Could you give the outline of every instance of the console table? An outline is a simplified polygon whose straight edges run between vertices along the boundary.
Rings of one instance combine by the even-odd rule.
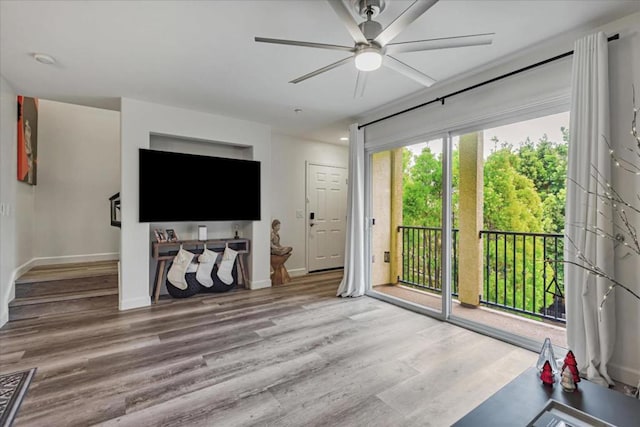
[[[550,399],[554,400],[618,427],[637,427],[640,422],[640,400],[627,396],[620,392],[615,391],[583,379],[578,385],[578,390],[572,393],[564,392],[558,381],[551,387],[543,385],[539,378],[536,368],[532,367],[525,371],[454,424],[453,427],[502,426],[506,427],[525,426],[538,415]]]
[[[167,261],[172,261],[177,254],[181,244],[184,249],[196,254],[202,254],[206,243],[207,249],[219,252],[228,247],[238,252],[236,265],[238,281],[238,285],[242,287],[246,287],[248,276],[246,268],[246,258],[250,252],[250,243],[249,239],[235,239],[210,239],[205,241],[195,240],[184,240],[160,242],[153,242],[152,247],[152,257],[158,261],[156,272],[156,277],[153,292],[154,303],[158,302],[161,287],[164,280]]]

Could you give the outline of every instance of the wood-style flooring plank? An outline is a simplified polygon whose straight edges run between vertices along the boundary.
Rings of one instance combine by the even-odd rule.
[[[106,301],[110,306],[117,307],[118,301],[118,295],[112,295],[105,296],[68,300],[63,302],[59,301],[48,302],[37,304],[16,306],[11,308],[9,316],[9,320],[17,320],[35,318],[40,318],[44,316],[68,315],[70,313],[79,313],[91,311],[95,309],[103,308]]]
[[[239,376],[171,399],[150,407],[126,414],[104,425],[132,426],[151,425],[190,425],[197,422],[212,422],[217,421],[224,425],[224,413],[217,415],[221,408],[232,407],[242,400],[265,392],[268,388],[290,379],[305,376],[307,371],[316,365],[325,363],[320,357],[314,354],[308,354],[295,359],[287,360],[280,363],[268,366],[254,373],[250,376]]]
[[[472,332],[371,298],[338,298],[335,293],[342,277],[340,270],[326,273],[297,277],[285,285],[253,291],[240,289],[228,293],[199,295],[185,299],[163,298],[154,306],[121,312],[114,305],[96,303],[81,311],[65,312],[64,307],[74,302],[63,300],[28,319],[12,320],[0,330],[0,373],[38,367],[14,426],[288,426],[346,426],[351,427],[448,425],[536,361],[536,354]],[[25,298],[52,297],[60,283],[47,282],[48,289],[39,290],[36,283],[24,294]],[[74,287],[82,287],[74,277]]]
[[[48,280],[40,282],[35,281],[26,283],[16,284],[15,295],[17,299],[32,297],[70,295],[78,295],[88,291],[104,290],[108,289],[118,291],[118,282],[117,277],[112,274],[106,275],[96,276],[62,280]]]
[[[95,262],[61,264],[37,266],[32,268],[21,276],[16,281],[17,286],[27,283],[41,282],[93,277],[94,276],[117,275],[117,261],[99,261]]]

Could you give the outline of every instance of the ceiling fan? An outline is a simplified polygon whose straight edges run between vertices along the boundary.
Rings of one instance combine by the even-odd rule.
[[[435,83],[434,79],[399,60],[393,55],[400,53],[492,44],[493,33],[478,34],[395,43],[391,43],[402,31],[439,1],[437,0],[416,0],[390,24],[384,30],[381,24],[373,19],[385,9],[386,0],[349,0],[356,13],[367,20],[358,24],[343,0],[326,0],[346,26],[355,43],[353,47],[338,45],[259,37],[255,37],[256,42],[288,45],[344,51],[353,54],[345,58],[292,80],[289,82],[296,84],[313,77],[353,61],[358,71],[354,96],[362,96],[366,82],[367,72],[378,69],[381,65],[400,73],[427,87]]]

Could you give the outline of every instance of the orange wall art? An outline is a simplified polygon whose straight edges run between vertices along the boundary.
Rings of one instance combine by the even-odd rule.
[[[34,98],[19,96],[17,97],[18,109],[18,126],[17,130],[18,140],[18,158],[17,177],[19,181],[27,183],[31,185],[36,185],[37,181],[37,148],[38,126],[38,99]]]

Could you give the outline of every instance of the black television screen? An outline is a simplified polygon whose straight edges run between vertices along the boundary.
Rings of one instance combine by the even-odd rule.
[[[147,149],[139,149],[139,222],[220,221],[249,220],[260,220],[261,193],[260,188],[260,162],[256,161],[169,152]]]

